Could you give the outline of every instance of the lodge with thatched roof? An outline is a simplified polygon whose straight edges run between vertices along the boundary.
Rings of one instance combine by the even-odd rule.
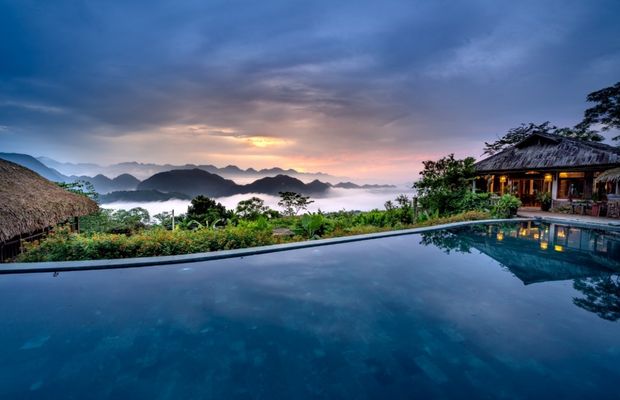
[[[557,201],[588,200],[620,194],[618,169],[620,165],[620,149],[606,144],[584,141],[552,134],[534,133],[512,147],[478,162],[475,166],[479,179],[475,182],[478,188],[499,194],[511,193],[520,198],[525,205],[537,205],[537,194],[547,192],[551,194],[552,199]],[[615,174],[610,172],[616,170]]]
[[[33,171],[24,167],[0,158],[0,258],[6,258],[2,251],[9,245],[59,224],[80,216],[91,214],[98,210],[98,204],[87,197],[72,193],[49,181]]]

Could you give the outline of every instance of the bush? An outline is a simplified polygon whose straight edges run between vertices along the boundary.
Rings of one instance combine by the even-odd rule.
[[[420,206],[425,210],[431,212],[437,211],[441,215],[448,215],[458,213],[464,211],[462,207],[462,200],[470,190],[472,182],[475,178],[476,174],[474,164],[476,159],[469,157],[461,160],[455,159],[453,154],[439,160],[435,161],[423,161],[424,170],[420,172],[421,179],[414,183],[414,187],[418,193]]]
[[[117,234],[97,233],[89,236],[73,233],[65,229],[56,230],[43,240],[25,244],[25,252],[18,256],[17,261],[28,262],[78,260],[102,259],[174,255],[253,247],[280,243],[279,239],[271,235],[270,230],[259,230],[235,227],[229,227],[225,229],[215,229],[180,230],[170,231],[162,229],[154,229],[138,233],[130,236]]]
[[[310,239],[317,238],[323,235],[327,232],[333,229],[333,223],[328,219],[319,213],[309,213],[303,215],[299,220],[294,230],[294,232]]]
[[[467,191],[461,198],[459,208],[464,211],[490,211],[493,206],[491,200],[491,193],[476,193],[471,191]]]
[[[520,200],[516,197],[510,194],[506,194],[501,196],[493,208],[492,211],[493,216],[497,218],[510,218],[516,215],[518,209],[522,204]]]

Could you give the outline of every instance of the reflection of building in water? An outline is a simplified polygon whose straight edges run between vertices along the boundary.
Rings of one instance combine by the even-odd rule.
[[[564,280],[615,274],[620,273],[620,232],[593,230],[554,224],[540,224],[533,221],[520,224],[479,226],[472,228],[454,230],[448,236],[439,234],[428,234],[424,240],[447,250],[467,250],[474,248],[496,260],[526,284],[557,280]]]

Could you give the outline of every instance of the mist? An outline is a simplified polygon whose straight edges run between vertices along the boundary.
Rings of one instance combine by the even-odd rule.
[[[369,190],[361,189],[330,189],[330,197],[315,198],[308,208],[309,212],[316,212],[320,210],[324,212],[331,212],[344,210],[351,211],[366,211],[374,209],[383,209],[386,201],[393,200],[400,194],[404,194],[411,198],[414,194],[413,189],[404,187],[376,189]],[[103,208],[128,210],[132,208],[139,207],[147,209],[151,217],[165,211],[169,212],[173,210],[176,215],[186,213],[190,200],[170,200],[162,202],[118,202],[102,204]],[[278,205],[279,197],[265,194],[250,193],[216,198],[215,199],[229,209],[234,209],[239,201],[247,199],[254,196],[263,199],[268,207],[277,210],[281,210]]]

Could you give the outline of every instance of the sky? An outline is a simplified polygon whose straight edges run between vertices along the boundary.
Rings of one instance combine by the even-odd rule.
[[[326,1],[206,1],[56,1],[0,0],[0,150],[50,157],[60,161],[110,163],[125,161],[227,165],[260,168],[276,166],[386,182],[415,181],[423,160],[449,155],[481,157],[483,142],[499,136],[521,123],[550,121],[557,126],[571,126],[582,120],[586,94],[620,81],[620,3],[616,0],[479,1],[440,0]]]

